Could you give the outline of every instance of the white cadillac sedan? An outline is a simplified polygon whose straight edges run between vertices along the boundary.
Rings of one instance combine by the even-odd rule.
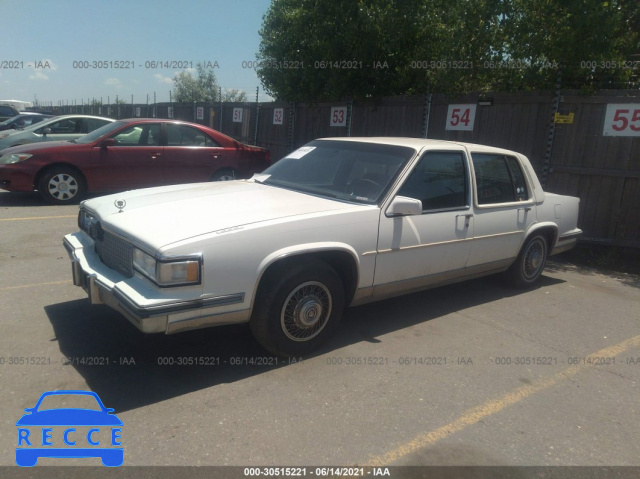
[[[511,151],[473,144],[405,138],[339,138],[316,140],[300,148],[249,180],[171,186],[131,191],[82,202],[78,220],[80,231],[63,238],[72,262],[74,284],[85,289],[92,304],[108,304],[145,333],[168,333],[248,321],[254,335],[267,350],[279,355],[306,355],[336,330],[344,308],[457,281],[503,272],[515,286],[530,286],[541,276],[547,256],[572,248],[581,232],[577,227],[579,199],[544,192],[526,156]]]

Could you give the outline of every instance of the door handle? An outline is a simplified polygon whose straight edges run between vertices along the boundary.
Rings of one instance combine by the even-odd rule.
[[[469,225],[470,219],[475,215],[471,214],[465,214],[463,215],[456,215],[456,218],[461,217],[465,217],[465,227],[468,227]]]
[[[151,159],[156,159],[162,156],[162,153],[151,153]]]
[[[530,207],[521,207],[517,209],[519,210],[518,211],[522,210],[526,212],[528,212],[532,210],[532,208]]]

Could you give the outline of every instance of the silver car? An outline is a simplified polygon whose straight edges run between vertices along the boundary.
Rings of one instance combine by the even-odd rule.
[[[46,120],[21,130],[9,130],[0,132],[0,150],[15,146],[39,142],[50,141],[70,140],[78,138],[106,124],[114,121],[113,119],[86,115],[63,115]]]

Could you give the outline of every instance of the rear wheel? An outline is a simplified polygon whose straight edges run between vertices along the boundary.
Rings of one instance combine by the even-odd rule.
[[[336,328],[341,318],[344,305],[344,291],[342,281],[336,272],[327,264],[318,260],[304,260],[296,263],[288,262],[286,268],[272,269],[263,277],[254,306],[254,310],[250,323],[251,329],[258,342],[268,351],[281,356],[300,356],[310,353],[324,342]]]
[[[548,247],[546,237],[540,234],[536,234],[529,238],[526,242],[513,265],[505,273],[508,280],[513,286],[521,288],[531,286],[541,275],[546,263],[548,252]]]
[[[80,199],[86,190],[84,179],[78,171],[71,168],[59,166],[46,171],[41,177],[38,182],[37,188],[39,193],[46,202],[54,204],[68,204],[76,201]]]
[[[236,171],[232,169],[222,169],[213,174],[210,181],[230,181],[235,180],[238,176]]]

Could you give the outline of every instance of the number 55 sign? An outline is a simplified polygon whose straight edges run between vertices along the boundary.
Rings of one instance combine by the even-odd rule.
[[[603,132],[603,136],[640,136],[640,104],[608,104],[606,110]]]
[[[450,130],[473,131],[477,104],[449,104],[445,129]]]

